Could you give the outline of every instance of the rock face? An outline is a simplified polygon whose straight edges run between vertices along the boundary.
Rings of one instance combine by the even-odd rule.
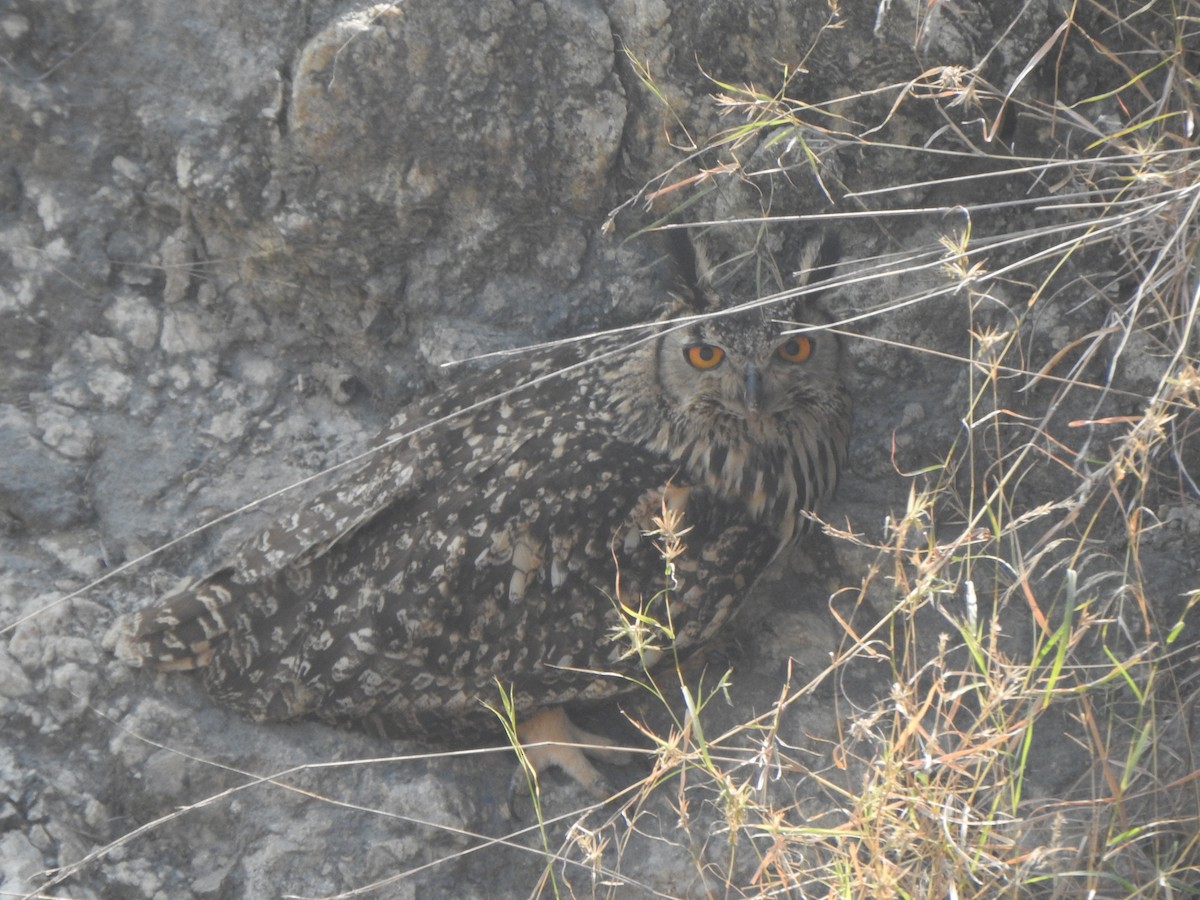
[[[545,857],[489,843],[487,835],[538,848],[538,837],[504,818],[511,754],[331,767],[339,760],[387,757],[395,746],[315,725],[255,727],[214,706],[195,682],[126,671],[100,644],[110,621],[181,578],[200,573],[262,522],[274,492],[352,455],[402,403],[455,377],[444,362],[639,320],[665,287],[655,242],[633,235],[665,215],[682,221],[871,210],[870,191],[889,188],[894,204],[933,210],[907,219],[840,223],[849,260],[937,242],[946,210],[1030,189],[1026,180],[930,185],[934,178],[986,171],[986,164],[893,149],[980,139],[980,119],[948,122],[936,106],[874,89],[908,82],[932,66],[973,65],[985,58],[992,83],[1010,85],[1058,22],[1055,3],[1031,13],[1018,2],[942,4],[917,22],[907,4],[845,4],[840,17],[817,0],[406,0],[394,3],[107,0],[83,3],[14,0],[0,12],[0,455],[0,891],[23,893],[40,870],[66,866],[70,896],[250,897],[330,895],[395,877],[386,896],[525,896],[537,886]],[[868,531],[905,500],[894,467],[927,465],[957,438],[968,372],[882,343],[852,343],[859,408],[853,473],[837,513]],[[813,676],[838,638],[823,603],[864,558],[820,543],[821,560],[804,610],[781,585],[748,611],[738,716],[774,700],[790,658]],[[969,310],[950,294],[860,325],[866,335],[962,353]],[[629,848],[619,867],[629,892],[702,893],[684,838]],[[772,126],[700,153],[702,144],[747,119],[720,100],[744,84],[772,96],[785,78],[820,127]],[[937,274],[893,274],[840,293],[841,310],[859,312],[940,283]],[[1063,85],[1049,71],[1021,79],[1022,91],[1094,96],[1103,88],[1082,64]],[[1039,334],[1081,330],[1105,311],[1048,308]],[[814,702],[792,735],[833,733],[830,711]],[[551,813],[579,801],[567,785],[550,783],[544,799]],[[767,240],[785,263],[796,244],[785,226]],[[760,237],[755,224],[727,229],[729,247]],[[593,871],[569,864],[558,877],[586,886]],[[153,555],[78,595],[72,592],[153,551]],[[1036,129],[1017,138],[1034,153],[1048,137]],[[845,137],[872,128],[882,151]],[[1016,215],[991,222],[996,233],[1021,229]]]

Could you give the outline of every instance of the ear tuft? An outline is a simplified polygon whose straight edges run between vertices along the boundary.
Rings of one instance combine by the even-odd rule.
[[[825,232],[820,238],[812,241],[805,249],[803,260],[802,278],[805,285],[815,287],[832,278],[842,255],[842,246],[839,236],[834,232]]]
[[[673,262],[676,279],[681,290],[683,300],[696,309],[705,308],[705,292],[701,284],[698,255],[687,228],[669,228],[664,233],[668,251]]]

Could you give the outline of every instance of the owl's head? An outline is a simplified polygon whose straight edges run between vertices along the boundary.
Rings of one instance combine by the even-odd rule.
[[[743,499],[755,517],[769,519],[788,537],[796,533],[799,510],[812,508],[833,490],[845,455],[849,436],[849,404],[841,377],[842,353],[838,337],[821,328],[830,321],[816,303],[818,287],[833,271],[837,255],[836,243],[828,238],[810,243],[796,297],[775,304],[753,305],[759,294],[750,279],[732,279],[715,287],[707,264],[684,239],[673,248],[682,281],[680,303],[670,312],[673,319],[697,317],[661,335],[655,350],[656,380],[671,421],[667,453],[687,466],[690,475],[723,495]]]

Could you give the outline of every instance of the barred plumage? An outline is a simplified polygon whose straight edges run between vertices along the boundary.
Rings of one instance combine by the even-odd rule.
[[[664,315],[664,324],[704,311],[723,315],[663,326],[646,340],[617,337],[587,340],[469,375],[453,388],[404,410],[380,439],[377,453],[248,543],[226,567],[127,619],[119,646],[122,657],[164,669],[202,667],[213,695],[258,720],[306,717],[370,728],[386,735],[449,741],[497,729],[498,683],[511,690],[520,717],[575,700],[602,699],[630,685],[610,673],[631,672],[643,663],[613,639],[618,583],[621,602],[671,622],[677,650],[686,655],[722,627],[772,557],[799,534],[801,511],[813,508],[836,484],[848,442],[849,406],[840,378],[840,345],[828,332],[782,336],[779,321],[819,322],[808,301],[728,313],[729,300],[718,299],[698,280]],[[686,550],[676,561],[667,600],[655,600],[667,586],[662,556],[649,535],[665,505],[681,512]],[[504,380],[529,386],[487,404]]]

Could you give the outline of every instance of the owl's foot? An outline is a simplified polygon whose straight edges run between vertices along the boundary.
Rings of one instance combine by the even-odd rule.
[[[517,733],[526,759],[536,776],[550,768],[559,768],[598,800],[606,800],[612,793],[604,778],[588,760],[589,756],[612,764],[625,765],[630,761],[630,753],[616,748],[616,743],[608,738],[591,733],[574,725],[561,707],[552,707],[540,711],[518,724]],[[519,765],[514,773],[509,792],[509,808],[515,813],[515,800],[528,789],[527,772]]]

